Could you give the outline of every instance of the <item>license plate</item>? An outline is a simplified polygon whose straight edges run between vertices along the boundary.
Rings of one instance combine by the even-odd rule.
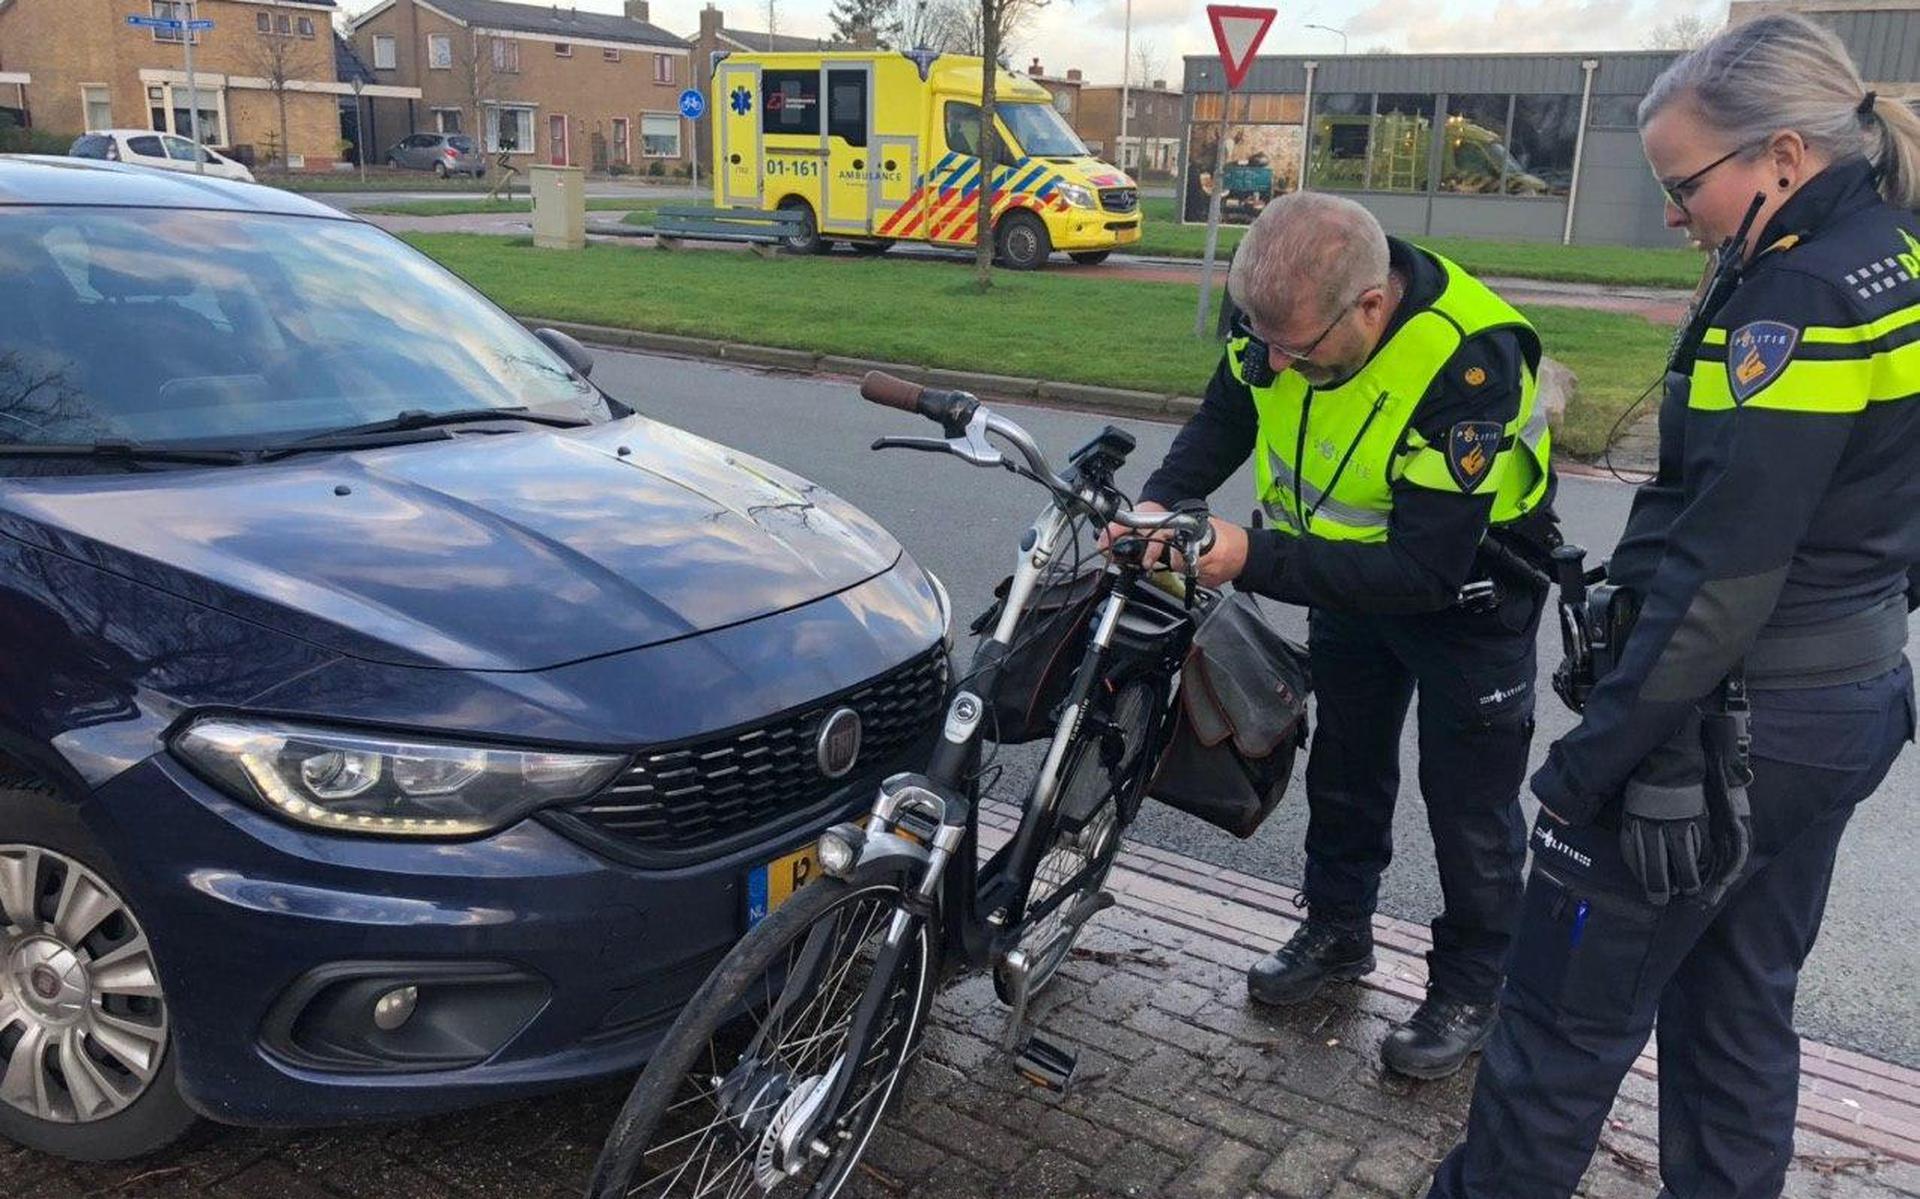
[[[777,909],[802,887],[820,875],[815,844],[811,844],[775,859],[752,870],[747,879],[747,927],[752,928]]]

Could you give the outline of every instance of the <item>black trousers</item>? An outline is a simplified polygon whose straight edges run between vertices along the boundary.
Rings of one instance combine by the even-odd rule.
[[[1428,958],[1432,989],[1473,1003],[1494,1001],[1522,888],[1526,830],[1518,800],[1533,730],[1538,604],[1531,595],[1515,595],[1497,612],[1477,614],[1457,610],[1417,616],[1358,616],[1315,610],[1310,617],[1309,645],[1318,714],[1305,778],[1310,809],[1303,893],[1313,918],[1363,928],[1375,910],[1380,878],[1393,856],[1392,820],[1400,780],[1399,755],[1402,728],[1410,701],[1417,691],[1419,774],[1444,897],[1444,910],[1432,925],[1434,947]]]
[[[1817,936],[1841,836],[1856,805],[1876,789],[1915,730],[1913,675],[1905,666],[1873,682],[1817,690],[1754,693],[1753,856],[1745,874],[1714,909],[1693,901],[1652,908],[1626,873],[1615,830],[1597,826],[1568,829],[1542,816],[1531,834],[1534,858],[1497,1028],[1480,1067],[1464,1141],[1442,1164],[1428,1199],[1560,1199],[1573,1193],[1588,1164],[1622,1078],[1658,1020],[1661,1169],[1666,1199],[1776,1199],[1791,1161],[1798,1092],[1799,1041],[1791,1023],[1798,973]]]

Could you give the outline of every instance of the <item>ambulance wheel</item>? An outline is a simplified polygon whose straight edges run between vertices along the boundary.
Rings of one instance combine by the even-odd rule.
[[[891,240],[857,240],[849,243],[855,254],[864,257],[876,257],[886,254],[895,243]]]
[[[1037,218],[1026,212],[1013,212],[1002,218],[996,230],[998,256],[1002,265],[1013,270],[1035,270],[1044,266],[1051,252],[1050,239],[1044,224]]]
[[[831,244],[821,237],[814,212],[808,202],[795,198],[780,204],[781,211],[797,211],[805,218],[800,232],[786,237],[784,247],[790,254],[813,255],[827,253]]]
[[[1111,250],[1104,250],[1073,252],[1069,254],[1070,259],[1078,265],[1087,266],[1099,265],[1109,258]]]

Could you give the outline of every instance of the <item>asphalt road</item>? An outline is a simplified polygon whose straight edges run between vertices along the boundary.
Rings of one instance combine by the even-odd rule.
[[[841,494],[884,522],[913,555],[949,585],[962,624],[987,604],[993,585],[1010,570],[1018,539],[1045,501],[1038,489],[1009,475],[909,452],[869,453],[868,443],[882,433],[923,434],[922,421],[861,402],[849,381],[770,374],[692,361],[600,351],[596,381],[650,415],[785,466]],[[1920,1068],[1920,957],[1911,900],[1920,876],[1907,823],[1920,815],[1920,751],[1906,753],[1878,794],[1861,806],[1842,848],[1822,937],[1803,974],[1798,1007],[1801,1031],[1809,1036]],[[1254,838],[1244,842],[1156,805],[1148,805],[1133,835],[1141,840],[1293,885],[1301,878],[1305,806],[1296,769],[1295,791]],[[1396,858],[1383,883],[1381,907],[1395,916],[1425,922],[1439,911],[1440,899],[1410,737],[1402,748],[1405,785],[1395,823]],[[1610,480],[1564,479],[1559,508],[1570,539],[1591,547],[1610,547],[1626,519],[1631,489]],[[1078,412],[1003,405],[1059,463],[1109,418]],[[1114,419],[1140,443],[1120,481],[1137,487],[1160,459],[1177,429],[1173,425]],[[1535,762],[1573,720],[1543,685]],[[1219,493],[1229,513],[1250,507],[1251,473],[1245,470]],[[1547,670],[1560,658],[1557,629],[1543,621],[1540,661]],[[1283,629],[1304,638],[1304,612],[1275,605]]]

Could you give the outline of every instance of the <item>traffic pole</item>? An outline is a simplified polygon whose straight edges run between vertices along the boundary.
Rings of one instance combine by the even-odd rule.
[[[205,151],[201,135],[194,47],[197,34],[191,27],[183,28],[184,40],[185,68],[187,73],[190,110],[189,124],[195,148],[195,170],[197,174],[205,175]]]
[[[1228,80],[1224,94],[1219,134],[1212,177],[1201,281],[1197,303],[1194,331],[1196,337],[1206,336],[1212,296],[1212,282],[1222,210],[1223,180],[1233,85]]]

